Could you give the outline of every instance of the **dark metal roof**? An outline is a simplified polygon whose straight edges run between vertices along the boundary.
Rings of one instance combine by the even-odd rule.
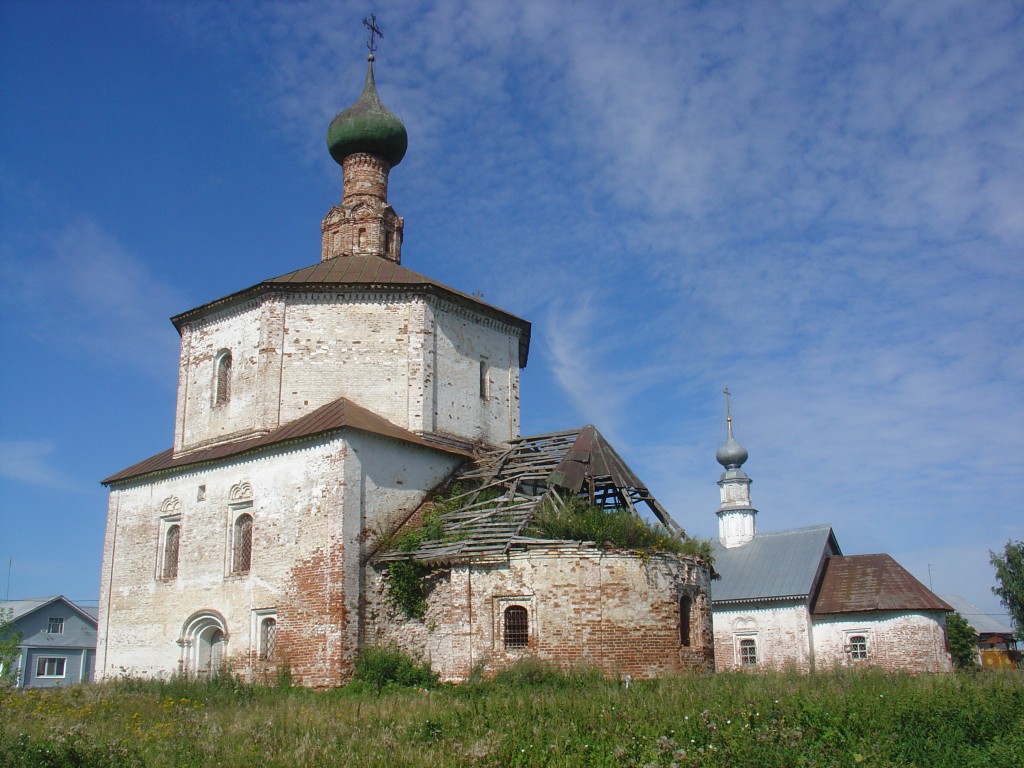
[[[520,438],[510,441],[505,448],[484,454],[453,477],[453,482],[465,481],[475,487],[457,498],[461,506],[440,516],[444,534],[439,541],[425,542],[410,556],[424,562],[451,562],[473,558],[502,556],[513,548],[532,546],[565,546],[567,542],[529,538],[521,535],[543,502],[560,503],[571,497],[582,496],[598,506],[627,508],[639,515],[639,504],[644,503],[663,525],[678,535],[686,535],[596,428],[589,425],[575,430]],[[376,560],[385,561],[409,557],[409,552],[386,551],[376,554]]]
[[[242,454],[267,449],[276,445],[348,428],[383,436],[462,456],[469,455],[450,446],[439,444],[415,434],[344,398],[340,398],[294,421],[264,435],[230,442],[177,455],[171,448],[102,480],[102,484],[109,485],[150,474],[207,463]]]
[[[439,296],[506,323],[520,330],[519,363],[521,368],[526,368],[532,326],[529,322],[467,294],[438,282],[382,257],[371,256],[341,256],[281,275],[172,317],[172,321],[180,333],[183,324],[207,313],[269,292],[332,291],[370,290],[392,292],[419,292]]]
[[[823,558],[832,553],[841,553],[830,525],[818,525],[804,528],[757,534],[754,539],[740,546],[725,549],[717,540],[713,545],[715,569],[721,577],[712,584],[712,604],[809,598]]]
[[[812,611],[815,615],[884,610],[921,610],[950,611],[952,607],[933,593],[887,554],[871,554],[829,558]]]

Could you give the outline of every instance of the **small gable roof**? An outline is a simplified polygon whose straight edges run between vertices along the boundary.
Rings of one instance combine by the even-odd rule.
[[[830,525],[818,525],[802,528],[758,534],[750,541],[740,546],[727,548],[717,541],[713,545],[715,568],[721,578],[713,582],[711,590],[713,605],[759,601],[809,598],[813,590],[815,577],[818,572],[823,558],[832,553],[840,553],[839,547]]]
[[[951,606],[932,592],[887,554],[871,554],[829,558],[812,611],[814,615],[887,610],[916,610],[947,611],[952,610]]]
[[[95,609],[80,606],[60,594],[47,597],[0,601],[0,612],[11,611],[11,620],[16,621],[35,612],[58,602],[63,602],[95,627],[97,623],[97,619]]]
[[[291,442],[350,428],[461,456],[469,455],[450,446],[435,443],[395,424],[345,398],[339,399],[320,408],[265,435],[238,440],[178,455],[171,448],[127,468],[101,481],[106,486],[151,474],[165,472],[208,463],[243,454],[265,450]]]
[[[1001,621],[991,614],[985,613],[977,606],[958,595],[942,595],[941,599],[948,603],[978,634],[1013,635],[1013,630],[1006,621]]]
[[[183,324],[210,312],[270,292],[313,292],[369,290],[396,293],[424,293],[438,296],[503,322],[520,330],[519,350],[519,366],[524,369],[527,364],[532,324],[503,310],[382,257],[372,256],[340,256],[269,279],[250,287],[187,311],[170,318],[180,333]]]

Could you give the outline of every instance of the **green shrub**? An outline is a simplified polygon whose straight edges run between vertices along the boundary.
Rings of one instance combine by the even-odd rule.
[[[525,657],[498,671],[492,680],[493,685],[512,688],[533,688],[537,687],[560,688],[578,688],[587,687],[604,680],[603,674],[598,670],[586,667],[572,667],[564,669],[553,663],[533,657]]]
[[[430,688],[436,686],[438,678],[428,663],[413,658],[393,645],[366,648],[360,652],[356,660],[353,679],[379,690],[387,686]]]

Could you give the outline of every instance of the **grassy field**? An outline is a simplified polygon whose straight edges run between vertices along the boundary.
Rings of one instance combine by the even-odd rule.
[[[66,689],[0,692],[0,765],[9,766],[422,766],[785,766],[888,766],[1014,768],[1024,765],[1024,673],[970,674],[914,677],[873,672],[679,677],[625,687],[585,674],[565,676],[528,668],[495,681],[429,690],[363,686],[325,692],[248,686],[226,679],[210,683],[125,681]]]

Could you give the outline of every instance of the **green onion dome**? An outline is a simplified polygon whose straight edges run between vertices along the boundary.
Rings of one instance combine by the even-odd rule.
[[[355,153],[370,153],[382,156],[392,167],[401,162],[407,150],[408,140],[406,128],[399,118],[385,108],[381,102],[376,89],[373,71],[374,56],[370,55],[365,84],[361,96],[354,104],[336,115],[330,124],[327,134],[327,144],[332,158],[341,166],[345,157]]]

